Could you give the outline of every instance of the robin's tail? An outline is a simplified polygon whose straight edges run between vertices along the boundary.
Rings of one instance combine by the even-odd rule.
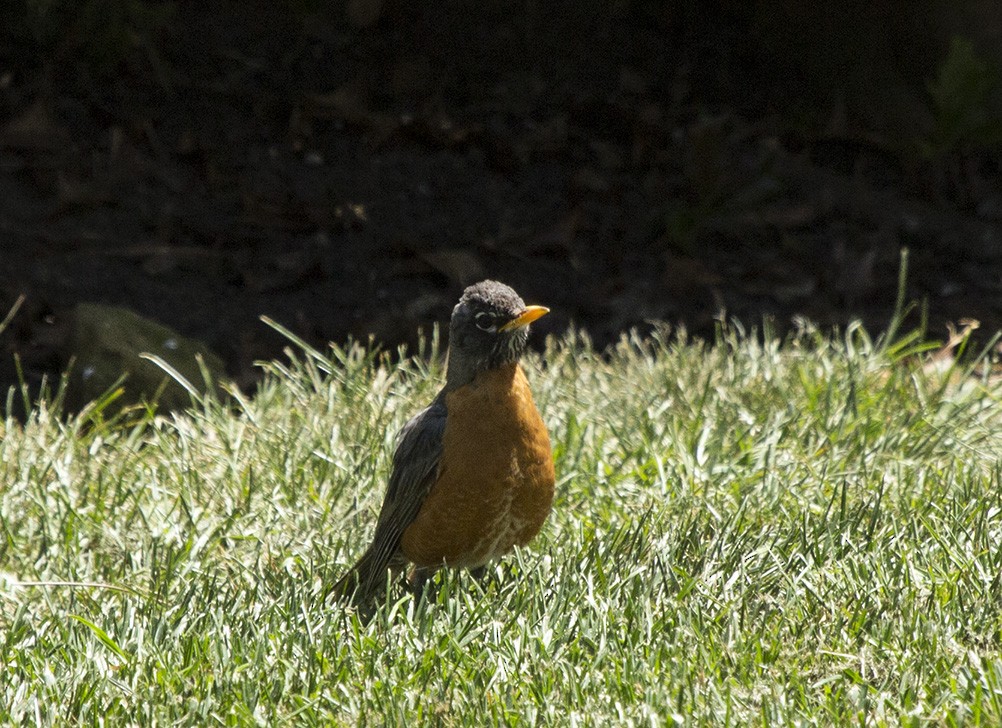
[[[385,590],[387,571],[390,567],[389,561],[383,556],[375,552],[370,547],[358,561],[332,588],[332,592],[338,600],[350,603],[361,611],[368,611],[373,605],[374,599]]]

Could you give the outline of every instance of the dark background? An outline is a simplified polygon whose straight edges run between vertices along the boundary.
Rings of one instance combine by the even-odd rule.
[[[900,248],[912,251],[907,297],[926,306],[931,337],[946,337],[946,323],[974,316],[988,333],[1002,326],[1002,75],[1002,10],[996,1],[804,2],[506,1],[201,2],[137,0],[40,0],[6,6],[0,42],[0,315],[23,293],[27,301],[0,340],[4,389],[13,375],[8,362],[18,352],[29,380],[59,371],[70,358],[65,335],[74,305],[84,301],[122,304],[209,344],[241,385],[254,382],[253,360],[277,356],[283,342],[257,319],[266,313],[314,343],[373,335],[386,345],[414,341],[417,327],[446,319],[464,284],[495,276],[553,311],[536,328],[555,333],[575,321],[603,345],[627,328],[665,319],[706,335],[722,316],[757,325],[769,315],[780,330],[802,315],[827,328],[860,317],[873,332],[887,326],[895,298]]]

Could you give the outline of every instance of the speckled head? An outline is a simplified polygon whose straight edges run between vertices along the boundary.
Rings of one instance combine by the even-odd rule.
[[[452,314],[450,326],[450,348],[447,387],[454,388],[472,380],[477,373],[517,361],[524,352],[527,344],[529,324],[547,313],[549,309],[541,306],[526,306],[522,298],[510,287],[497,281],[486,280],[466,288]]]

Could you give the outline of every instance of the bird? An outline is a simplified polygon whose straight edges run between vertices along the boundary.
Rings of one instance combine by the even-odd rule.
[[[479,578],[488,565],[518,546],[524,546],[538,534],[551,511],[555,485],[555,470],[549,435],[519,361],[527,348],[529,325],[550,311],[545,306],[527,305],[511,287],[491,279],[467,286],[453,310],[449,328],[449,345],[445,383],[431,404],[412,417],[399,433],[389,478],[371,545],[332,589],[363,612],[371,609],[379,596],[385,594],[387,572],[398,576],[411,564],[403,582],[419,594],[428,578],[441,568],[468,569]]]

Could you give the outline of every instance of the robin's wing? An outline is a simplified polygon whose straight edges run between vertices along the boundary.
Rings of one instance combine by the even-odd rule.
[[[437,475],[441,458],[443,436],[446,420],[446,408],[443,397],[439,397],[428,407],[409,420],[402,430],[392,463],[392,471],[383,503],[370,552],[379,561],[388,561],[396,553],[403,533],[416,517]]]

